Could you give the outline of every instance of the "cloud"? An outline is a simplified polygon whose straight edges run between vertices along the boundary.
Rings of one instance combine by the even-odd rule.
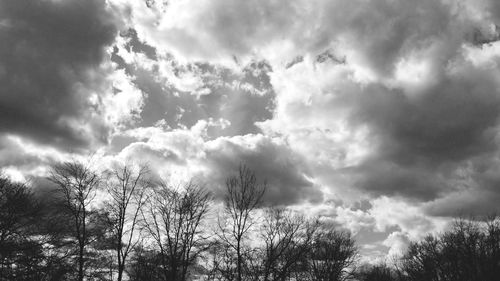
[[[276,95],[276,105],[272,119],[258,123],[266,134],[284,136],[292,150],[304,156],[316,182],[331,189],[329,197],[348,202],[362,199],[386,196],[419,202],[429,202],[443,198],[450,200],[449,206],[458,206],[460,201],[453,202],[454,195],[465,184],[463,172],[470,165],[477,165],[477,159],[486,159],[498,151],[499,93],[499,71],[498,32],[495,27],[496,19],[486,10],[494,3],[485,1],[479,5],[465,0],[463,9],[453,3],[444,1],[391,1],[367,1],[353,8],[351,13],[330,20],[332,33],[326,37],[333,39],[335,52],[346,58],[344,63],[320,63],[311,52],[287,68],[274,67],[270,76]],[[468,184],[476,186],[474,190],[490,190],[484,182],[484,175],[477,173]]]
[[[108,77],[112,87],[112,92],[99,97],[99,102],[102,113],[102,117],[107,124],[111,124],[117,127],[127,127],[141,121],[141,113],[143,109],[145,101],[144,93],[136,87],[131,76],[127,75],[124,70],[118,69],[113,71]]]
[[[106,8],[104,1],[93,0],[89,1],[44,1],[23,0],[19,1],[3,1],[0,5],[0,41],[4,42],[0,47],[0,82],[2,86],[0,93],[0,132],[19,134],[46,144],[52,144],[73,149],[87,145],[93,141],[102,142],[105,136],[99,134],[105,131],[102,124],[95,119],[90,98],[91,93],[99,93],[103,88],[103,78],[107,71],[100,66],[106,57],[105,48],[112,42],[116,32],[116,27],[112,16]]]
[[[374,218],[367,212],[360,209],[355,210],[350,208],[346,208],[338,205],[335,209],[335,221],[344,227],[346,227],[354,236],[364,229],[368,228],[372,228],[375,222]]]
[[[366,126],[370,132],[372,149],[370,156],[366,157],[362,164],[345,169],[356,172],[348,174],[355,178],[359,176],[359,180],[354,180],[354,184],[358,187],[371,192],[376,196],[385,195],[398,196],[426,201],[436,201],[456,210],[460,209],[464,212],[476,213],[478,209],[473,206],[479,202],[474,196],[469,196],[470,204],[466,204],[456,192],[465,184],[480,194],[489,189],[486,175],[477,171],[485,160],[492,169],[498,169],[498,163],[487,160],[498,154],[498,141],[500,104],[498,66],[492,68],[483,63],[472,63],[465,51],[451,62],[442,73],[439,81],[424,84],[423,88],[415,89],[402,88],[392,89],[371,84],[362,91],[355,92],[356,97],[349,118],[354,121],[354,126]],[[490,196],[485,206],[492,206],[496,196]],[[463,171],[471,170],[467,173],[472,178],[465,183]],[[451,210],[442,213],[452,214]],[[487,193],[495,192],[490,189]]]
[[[144,163],[149,163],[156,175],[174,183],[181,183],[186,180],[193,179],[207,186],[219,200],[227,178],[237,175],[240,165],[245,165],[254,171],[260,183],[267,182],[268,187],[265,194],[264,199],[266,205],[290,205],[306,203],[318,203],[323,201],[322,189],[310,179],[311,173],[301,157],[290,150],[286,144],[279,139],[270,138],[260,134],[253,134],[231,137],[220,137],[212,140],[208,136],[209,127],[218,126],[216,122],[201,121],[189,129],[179,129],[169,130],[162,126],[131,129],[121,134],[130,138],[129,142],[116,156],[110,155],[103,157],[115,158],[119,161],[139,159]]]
[[[136,26],[139,37],[157,48],[163,52],[168,51],[180,59],[197,60],[209,59],[216,60],[232,60],[232,56],[242,56],[257,50],[254,47],[268,40],[273,40],[280,30],[286,33],[286,29],[300,23],[295,23],[293,15],[299,15],[299,8],[289,4],[265,1],[258,1],[258,3],[250,3],[235,1],[170,1],[165,8],[154,6],[149,9],[144,5],[135,3],[126,3],[122,1],[113,1],[123,10],[131,10],[132,15],[131,19],[132,25]]]
[[[188,62],[204,61],[204,65],[223,63],[237,69],[251,59],[266,59],[269,65],[269,86],[275,93],[273,113],[256,123],[264,134],[285,139],[291,150],[303,157],[310,168],[314,182],[333,191],[329,196],[351,200],[361,197],[395,196],[420,201],[431,201],[456,191],[455,185],[460,182],[459,172],[470,157],[478,157],[497,149],[496,136],[499,107],[498,90],[498,69],[485,55],[487,50],[490,59],[497,56],[494,48],[489,48],[499,36],[495,27],[497,16],[487,11],[496,5],[490,1],[456,3],[443,1],[353,1],[348,3],[337,1],[289,1],[278,8],[267,2],[253,4],[229,1],[201,1],[194,10],[190,1],[172,1],[161,10],[157,6],[150,9],[135,4],[130,21],[137,29],[137,37],[163,53]],[[211,87],[209,94],[200,98],[213,103],[203,103],[207,116],[229,120],[231,135],[260,132],[247,126],[238,125],[242,130],[233,129],[241,111],[238,104],[255,105],[247,99],[239,99],[235,90],[221,95],[230,98],[222,103],[216,98],[225,90]],[[200,116],[186,113],[191,106],[180,114],[193,125]],[[190,77],[189,81],[199,81],[197,71],[187,71],[178,77]],[[318,60],[326,51],[338,60]],[[230,110],[225,113],[211,110],[222,104]],[[249,112],[264,108],[261,102]],[[219,131],[214,137],[225,134]]]
[[[352,169],[347,169],[341,173],[346,173],[345,177],[350,177],[354,186],[370,193],[375,197],[382,195],[393,196],[400,196],[404,198],[408,198],[422,200],[431,200],[437,197],[447,190],[452,188],[448,184],[446,175],[440,175],[438,171],[431,172],[427,167],[405,166],[389,162],[389,163],[382,159],[366,160],[363,164]]]
[[[445,218],[433,217],[422,212],[420,204],[413,204],[405,202],[401,200],[393,199],[384,196],[372,201],[373,207],[366,212],[373,218],[375,222],[374,226],[377,231],[382,232],[387,230],[391,230],[389,236],[383,241],[383,245],[389,247],[389,254],[400,254],[405,248],[409,241],[417,241],[429,234],[435,234],[443,231],[448,224],[450,220]],[[395,226],[397,229],[390,229]]]
[[[21,174],[26,179],[33,177],[45,176],[50,165],[57,162],[69,159],[69,155],[61,152],[54,148],[49,146],[42,146],[38,144],[20,137],[14,136],[0,136],[0,169],[6,169],[15,174]],[[20,178],[19,175],[16,177]]]
[[[420,92],[417,97],[412,98],[407,95],[405,91],[396,91],[385,88],[368,88],[359,95],[359,100],[355,101],[355,107],[354,118],[370,125],[380,138],[382,152],[396,162],[402,163],[412,161],[416,158],[425,159],[438,163],[445,161],[457,161],[482,152],[490,151],[495,149],[494,139],[497,129],[497,120],[499,116],[500,102],[500,97],[497,92],[499,86],[498,71],[473,67],[467,64],[455,66],[453,73],[446,73],[440,83]]]
[[[435,216],[462,217],[476,216],[478,218],[483,218],[499,212],[500,208],[498,205],[500,198],[500,194],[496,191],[486,190],[479,188],[470,188],[470,189],[459,191],[449,194],[446,196],[427,203],[424,208],[424,211],[430,215]]]
[[[268,138],[262,135],[246,135],[229,138],[220,138],[208,143],[205,152],[208,165],[214,173],[215,181],[222,185],[228,177],[237,175],[238,169],[240,165],[245,165],[255,172],[258,179],[262,182],[266,181],[268,185],[264,198],[265,204],[272,205],[288,205],[309,202],[313,202],[317,203],[322,202],[323,197],[320,188],[313,183],[309,178],[310,173],[302,158],[289,149],[286,144],[277,139]]]
[[[147,57],[142,53],[133,53],[127,46],[135,42],[132,46],[144,46],[143,42],[138,44],[133,29],[128,36],[120,39],[120,44],[115,48],[112,58],[127,75],[133,77],[134,87],[144,93],[143,105],[140,111],[139,125],[145,127],[150,126],[160,120],[165,120],[166,124],[172,128],[189,127],[194,125],[201,119],[222,119],[227,120],[227,126],[211,128],[210,135],[214,137],[238,135],[261,132],[255,123],[269,119],[272,115],[275,94],[272,89],[269,78],[270,66],[264,61],[252,61],[237,71],[221,66],[204,63],[192,63],[182,64],[170,56],[157,56],[154,60]]]
[[[390,257],[398,257],[405,253],[406,250],[410,242],[409,238],[404,233],[398,232],[393,232],[383,241],[383,245],[384,245],[390,248],[387,255]]]
[[[432,218],[422,213],[418,204],[413,204],[399,200],[383,196],[372,201],[373,207],[368,211],[375,219],[375,228],[379,231],[383,231],[392,226],[397,226],[404,232],[408,234],[411,239],[420,239],[422,235],[437,231],[442,225],[441,220]]]
[[[448,216],[452,217],[463,216],[471,216],[484,217],[489,216],[500,211],[498,204],[500,194],[498,191],[500,165],[498,152],[495,153],[467,160],[467,165],[464,165],[458,174],[460,181],[458,181],[454,190],[440,197],[425,203],[422,209],[428,214],[434,216]]]
[[[495,38],[487,25],[496,20],[495,16],[481,17],[476,14],[489,15],[488,9],[495,9],[495,1],[463,1],[459,3],[444,1],[427,0],[423,1],[350,1],[298,0],[282,2],[259,1],[250,3],[238,1],[169,1],[167,5],[155,5],[148,7],[142,3],[128,3],[122,0],[114,0],[113,3],[129,17],[130,24],[136,27],[140,38],[163,52],[168,52],[185,61],[210,61],[230,63],[234,57],[245,60],[253,56],[264,57],[276,64],[285,65],[298,56],[308,54],[319,55],[331,47],[346,50],[347,59],[381,74],[390,75],[399,59],[410,52],[433,45],[436,51],[443,55],[450,56],[457,50],[464,35],[472,42],[476,33],[486,38]]]

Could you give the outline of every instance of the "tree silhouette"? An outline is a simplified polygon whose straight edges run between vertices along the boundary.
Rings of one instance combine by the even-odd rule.
[[[438,235],[429,235],[419,241],[411,242],[404,254],[391,265],[358,266],[358,251],[354,240],[350,233],[337,230],[318,219],[312,220],[286,206],[261,208],[267,184],[258,182],[255,173],[245,166],[239,166],[238,174],[227,179],[221,209],[212,208],[214,199],[206,189],[191,182],[175,189],[167,183],[153,184],[148,178],[147,167],[116,166],[102,174],[79,162],[74,161],[54,165],[49,178],[53,184],[51,192],[40,192],[35,184],[16,183],[0,175],[0,280],[26,281],[31,280],[51,281],[64,280],[138,280],[144,281],[163,280],[186,281],[201,277],[205,280],[256,281],[312,280],[317,281],[496,281],[500,275],[500,220],[496,215],[483,220],[457,219],[447,231]],[[214,219],[215,238],[211,239],[207,226],[210,210],[221,211]]]
[[[126,263],[130,253],[138,244],[141,240],[141,235],[138,231],[138,223],[140,216],[140,211],[145,201],[145,193],[150,184],[148,177],[149,170],[147,166],[142,166],[135,169],[131,166],[125,165],[117,166],[107,172],[106,189],[110,197],[106,205],[107,217],[107,221],[110,227],[110,233],[112,247],[116,254],[118,274],[117,279],[119,281],[123,280],[123,275]]]
[[[263,224],[261,234],[261,238],[264,243],[264,250],[262,270],[261,274],[264,281],[273,280],[288,280],[296,270],[298,265],[309,252],[315,234],[319,225],[317,221],[311,222],[306,220],[303,215],[295,214],[284,208],[270,208],[265,211],[263,218]]]
[[[37,261],[40,257],[40,248],[38,244],[29,237],[35,233],[34,226],[40,214],[40,210],[36,201],[32,194],[24,184],[11,182],[8,178],[0,176],[0,280],[13,280],[22,276],[27,277],[33,274],[28,270],[30,264]]]
[[[243,243],[248,233],[254,224],[253,217],[255,211],[260,205],[266,189],[266,183],[258,183],[255,173],[245,166],[241,164],[237,175],[229,177],[226,181],[226,193],[224,199],[224,217],[218,216],[218,235],[224,245],[223,249],[234,252],[235,259],[234,263],[235,267],[235,277],[237,281],[242,281],[244,276],[245,266],[245,257],[249,252],[245,251]],[[231,276],[232,267],[232,263],[226,263],[224,268],[219,268],[219,271],[227,278]],[[232,254],[229,252],[222,254],[227,259],[231,259]]]
[[[91,205],[96,196],[96,192],[100,184],[101,179],[99,175],[88,166],[78,162],[74,161],[55,165],[52,170],[49,180],[56,184],[57,188],[62,198],[63,210],[67,212],[72,220],[72,235],[77,243],[77,254],[78,280],[83,281],[85,276],[86,248],[89,243],[89,221],[91,217]]]
[[[360,267],[355,274],[355,278],[360,281],[395,281],[399,280],[395,271],[396,270],[391,268],[384,263],[380,264],[374,265],[368,265]]]
[[[485,222],[470,221],[464,219],[460,219],[455,222],[452,229],[436,237],[430,235],[420,242],[415,242],[411,243],[407,252],[402,258],[400,267],[405,280],[414,281],[418,280],[443,281],[490,281],[497,280],[500,273],[500,223],[498,218],[493,217]]]
[[[187,280],[188,274],[188,268],[192,266],[201,253],[205,248],[205,242],[207,238],[201,231],[202,223],[208,212],[211,201],[211,195],[203,188],[191,182],[180,189],[172,188],[165,184],[160,185],[148,198],[143,215],[146,229],[158,248],[164,273],[166,280],[177,280],[182,281]]]
[[[335,230],[335,229],[328,228],[317,232],[313,240],[309,258],[308,258],[310,273],[313,280],[324,281],[340,281],[347,280],[352,277],[352,271],[356,261],[357,253],[357,248],[354,241],[349,233]]]

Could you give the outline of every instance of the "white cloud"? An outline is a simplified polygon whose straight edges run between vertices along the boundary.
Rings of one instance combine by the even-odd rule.
[[[102,102],[104,109],[104,118],[113,126],[120,127],[132,123],[140,118],[140,113],[144,104],[144,95],[134,84],[131,77],[126,74],[124,70],[116,69],[109,78],[111,82],[111,87],[110,92],[102,98]]]
[[[346,208],[342,206],[336,206],[335,211],[336,215],[334,220],[344,227],[350,230],[350,232],[354,235],[358,233],[363,229],[368,229],[373,227],[375,220],[373,216],[369,213],[360,209],[354,210],[350,208]]]
[[[390,257],[398,257],[402,256],[405,252],[410,242],[410,240],[407,235],[401,232],[397,231],[389,234],[389,236],[383,241],[383,245],[389,247],[389,250],[387,256]]]

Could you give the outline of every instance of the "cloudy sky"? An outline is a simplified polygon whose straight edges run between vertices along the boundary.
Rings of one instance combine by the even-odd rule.
[[[157,175],[177,181],[195,178],[204,180],[216,194],[227,176],[235,171],[240,163],[245,163],[270,184],[265,199],[267,204],[291,206],[322,217],[355,233],[365,257],[372,259],[399,252],[409,241],[440,230],[456,215],[487,215],[500,209],[500,0],[257,0],[156,0],[0,0],[0,168],[12,179],[36,181],[46,175],[48,167],[55,162],[90,155],[100,163],[134,160],[149,163]]]

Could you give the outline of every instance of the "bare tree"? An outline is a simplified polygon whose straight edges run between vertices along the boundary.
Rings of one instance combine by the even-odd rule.
[[[296,270],[298,265],[309,251],[313,237],[318,227],[318,221],[310,222],[303,215],[293,214],[291,211],[284,208],[268,208],[264,215],[264,221],[262,226],[261,237],[264,242],[264,253],[262,269],[262,273],[264,281],[271,280],[285,280],[291,276]]]
[[[122,280],[125,267],[129,254],[140,241],[141,237],[140,232],[138,232],[138,222],[141,208],[144,203],[146,189],[149,185],[149,178],[148,180],[149,169],[145,166],[141,166],[136,169],[130,165],[118,166],[107,172],[106,187],[110,197],[109,203],[107,201],[106,207],[108,214],[107,218],[111,229],[111,237],[113,248],[116,253],[118,274],[118,281]]]
[[[19,183],[15,183],[0,174],[0,280],[13,280],[16,278],[26,278],[37,276],[32,273],[40,268],[38,262],[41,258],[39,253],[41,245],[30,236],[38,234],[36,230],[37,221],[41,218],[41,209],[38,202],[25,184]],[[27,257],[28,253],[32,256]]]
[[[407,251],[402,258],[399,266],[401,273],[405,280],[411,281],[415,280],[458,281],[489,281],[497,280],[500,273],[500,220],[494,216],[489,218],[486,222],[480,222],[473,220],[458,219],[450,230],[438,236],[429,235],[422,241],[410,243]]]
[[[243,246],[243,242],[254,223],[252,217],[254,212],[260,205],[267,186],[266,183],[258,184],[256,174],[246,166],[240,165],[238,176],[233,176],[227,179],[226,184],[226,194],[224,200],[224,208],[225,218],[218,217],[218,235],[222,242],[229,246],[225,248],[234,250],[236,258],[236,281],[242,281],[244,273],[244,260],[245,252]]]
[[[147,207],[143,214],[146,228],[160,250],[161,261],[166,280],[179,280],[183,281],[187,279],[189,267],[193,264],[205,248],[205,242],[207,237],[203,236],[201,231],[202,223],[208,212],[211,201],[211,194],[198,185],[191,182],[181,189],[177,188],[171,188],[164,184],[149,197],[146,205]]]
[[[355,264],[357,255],[357,247],[355,246],[355,242],[351,237],[350,233],[337,231],[334,229],[329,229],[317,232],[312,244],[310,255],[308,259],[311,276],[313,280],[324,281],[342,281],[347,280],[351,277],[353,268]]]
[[[89,243],[88,226],[91,208],[90,206],[94,199],[101,180],[99,175],[88,166],[76,161],[54,165],[50,175],[49,180],[56,184],[59,192],[61,195],[64,209],[68,212],[72,219],[73,225],[73,235],[76,240],[78,249],[77,254],[78,276],[78,280],[83,281],[85,274],[85,255],[86,247]]]

